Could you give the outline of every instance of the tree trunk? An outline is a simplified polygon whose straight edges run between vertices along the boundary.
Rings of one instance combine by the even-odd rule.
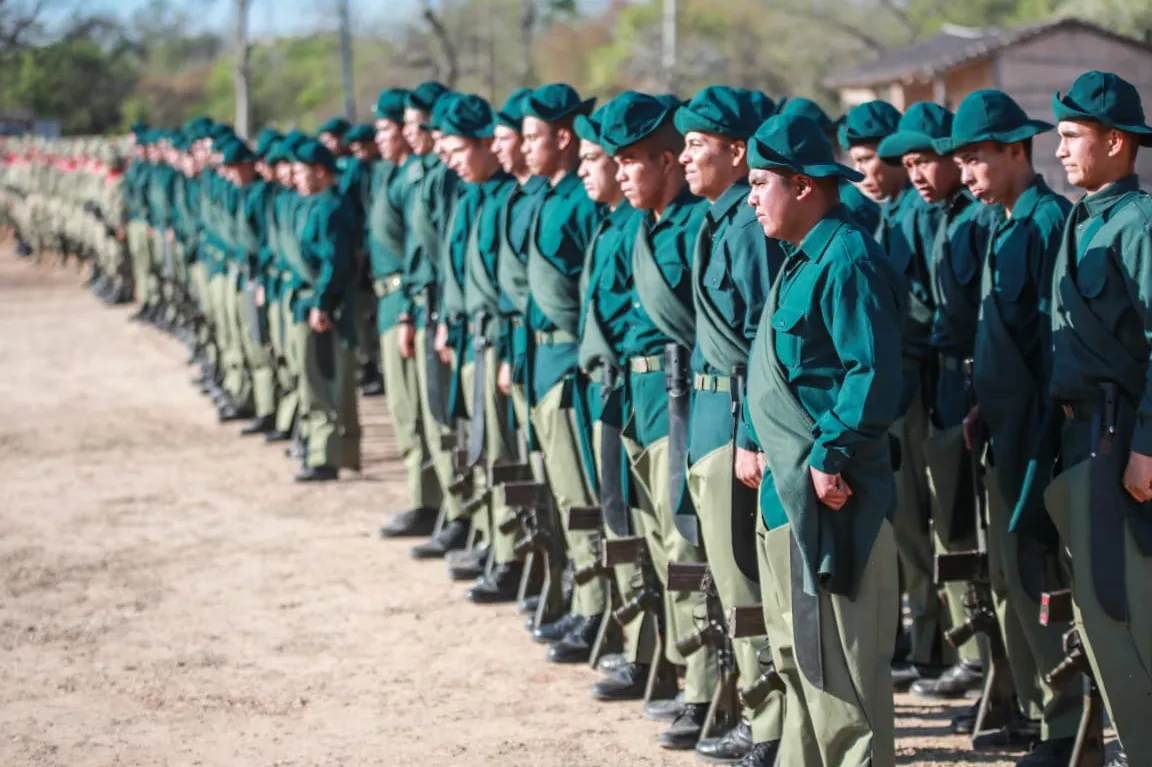
[[[356,110],[352,69],[352,53],[351,26],[349,0],[338,0],[338,6],[340,31],[341,68],[344,93],[344,103],[345,117],[350,121],[356,121]]]
[[[523,87],[532,87],[535,83],[535,73],[533,52],[534,34],[537,17],[537,0],[522,0],[522,10],[520,18],[520,38],[521,50],[519,80],[519,85]]]
[[[250,48],[248,38],[248,15],[250,0],[236,0],[236,20],[235,35],[236,59],[234,76],[236,109],[235,126],[236,134],[245,139],[249,137],[251,113],[249,94],[249,58]]]

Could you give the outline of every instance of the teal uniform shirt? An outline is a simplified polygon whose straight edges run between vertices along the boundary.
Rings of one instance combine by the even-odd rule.
[[[347,200],[334,187],[318,194],[303,197],[298,214],[300,255],[307,269],[297,275],[309,290],[298,298],[293,307],[294,318],[299,322],[306,322],[310,309],[318,308],[332,317],[342,341],[347,345],[355,345],[355,337],[352,287],[355,275],[355,262],[352,250],[352,243],[357,231],[355,218],[348,206]]]
[[[378,281],[385,281],[402,273],[404,266],[405,225],[404,214],[408,194],[412,187],[408,180],[406,170],[414,160],[413,155],[401,166],[385,161],[375,162],[373,186],[375,190],[367,215],[366,243],[372,277]],[[402,291],[395,290],[387,295],[378,298],[377,311],[377,330],[382,335],[395,326],[404,308],[406,299]]]
[[[175,234],[183,249],[183,255],[187,264],[195,261],[197,253],[198,225],[199,179],[179,174],[176,179],[174,187],[173,212]]]
[[[921,346],[921,340],[926,344],[929,338],[932,315],[931,305],[925,306],[923,290],[926,283],[918,266],[916,243],[917,219],[926,203],[909,183],[898,194],[880,205],[880,223],[876,231],[876,238],[895,271],[904,278],[910,293],[910,306],[902,333],[904,356],[919,361],[930,355],[929,351]],[[920,395],[921,379],[918,367],[908,366],[904,373],[903,397],[901,412],[906,412],[914,398]]]
[[[1131,451],[1152,456],[1152,368],[1148,365],[1152,352],[1152,198],[1140,189],[1138,177],[1133,175],[1119,180],[1080,200],[1072,210],[1055,273],[1052,320],[1054,351],[1050,393],[1055,400],[1095,404],[1101,383],[1117,383],[1122,393],[1122,428],[1131,432]],[[1152,540],[1152,517],[1144,510],[1142,540]],[[1087,456],[1066,454],[1064,466],[1069,467]],[[1129,521],[1134,524],[1138,515],[1131,515]],[[1081,448],[1086,452],[1091,446],[1086,443]]]
[[[842,180],[840,184],[841,201],[848,210],[852,217],[861,227],[870,232],[876,231],[880,223],[881,216],[879,204],[860,191],[854,184],[846,180]]]
[[[452,214],[459,192],[457,175],[441,163],[434,153],[418,157],[417,167],[409,169],[416,186],[409,196],[406,213],[404,292],[408,299],[406,310],[410,312],[423,293],[437,287],[440,281],[439,269],[441,255]],[[415,320],[420,326],[428,319],[421,313]]]
[[[984,269],[981,288],[982,306],[974,353],[973,383],[982,421],[987,425],[996,462],[998,483],[1010,508],[1020,507],[1029,522],[1030,535],[1050,542],[1053,530],[1044,509],[1041,483],[1025,488],[1029,460],[1039,451],[1054,450],[1053,440],[1042,439],[1052,347],[1050,309],[1053,271],[1070,202],[1050,190],[1039,175],[1033,183],[1017,200],[1009,216],[996,227]]]
[[[156,164],[150,176],[147,191],[148,219],[150,226],[158,230],[162,230],[171,226],[173,191],[175,180],[175,172],[168,164]]]
[[[341,159],[346,161],[341,173],[338,186],[340,192],[348,198],[351,213],[358,224],[358,231],[364,228],[368,212],[371,207],[375,182],[374,167],[377,163],[372,161],[365,161],[353,156]]]
[[[553,343],[543,343],[537,337],[532,356],[531,402],[537,401],[562,379],[577,369],[580,300],[579,281],[585,254],[604,211],[603,207],[588,198],[577,172],[573,169],[557,183],[544,190],[528,240],[528,293],[526,324],[529,333],[554,335],[564,333]]]
[[[784,261],[785,253],[779,242],[766,237],[752,207],[748,205],[749,184],[745,178],[727,190],[708,210],[702,223],[692,266],[696,313],[696,343],[691,360],[692,373],[712,377],[730,377],[736,365],[746,365],[752,341],[755,337],[772,282]],[[732,440],[731,394],[727,391],[697,389],[693,392],[688,459],[693,463]],[[742,423],[737,428],[738,445],[751,450],[755,445]]]
[[[666,346],[673,342],[690,348],[694,346],[694,302],[691,276],[693,251],[700,226],[709,207],[708,201],[694,195],[686,185],[658,219],[651,211],[646,212],[638,230],[633,252],[633,273],[636,295],[621,351],[625,358],[663,356]],[[630,436],[642,447],[646,447],[668,434],[667,403],[664,376],[629,371],[629,403],[633,409]]]
[[[133,220],[145,220],[148,214],[146,193],[149,173],[152,166],[146,160],[136,159],[131,164],[124,178],[125,204],[129,218]]]
[[[526,182],[510,191],[501,216],[497,275],[501,293],[500,309],[504,331],[499,353],[501,361],[511,364],[514,382],[523,385],[526,381],[528,344],[525,316],[528,300],[527,266],[528,256],[528,244],[532,223],[550,185],[547,179],[542,177],[530,177]]]
[[[938,372],[934,417],[937,427],[950,428],[961,423],[968,409],[962,360],[973,356],[980,309],[980,276],[994,229],[1002,219],[1002,209],[998,206],[983,205],[975,199],[965,186],[937,205],[943,216],[931,241],[931,255],[928,262],[935,308],[932,325],[931,344],[946,361]]]
[[[867,563],[876,534],[895,509],[895,488],[887,431],[901,414],[901,331],[909,290],[873,237],[854,222],[845,206],[837,205],[816,225],[786,260],[769,302],[749,362],[748,410],[769,463],[760,491],[764,520],[769,529],[790,523],[805,566],[805,592],[816,593],[818,588],[851,596]],[[833,512],[814,502],[809,466],[830,474],[842,474],[854,493],[845,509]]]
[[[463,271],[464,293],[464,312],[471,322],[481,310],[489,317],[482,332],[490,345],[498,342],[500,337],[500,290],[498,278],[501,219],[510,194],[518,186],[512,176],[501,171],[488,180],[478,185],[480,193],[479,206],[464,253],[465,265]]]

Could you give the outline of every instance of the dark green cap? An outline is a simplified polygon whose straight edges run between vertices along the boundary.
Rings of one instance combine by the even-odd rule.
[[[1116,130],[1134,134],[1142,146],[1152,146],[1152,127],[1147,126],[1139,92],[1131,83],[1115,74],[1098,71],[1089,71],[1078,77],[1071,89],[1063,97],[1058,91],[1053,97],[1053,112],[1057,121],[1094,122]]]
[[[627,91],[619,95],[606,105],[601,118],[600,144],[611,156],[642,140],[673,119],[674,115],[681,105],[678,99],[671,95],[656,96],[634,91]]]
[[[609,101],[590,115],[578,115],[574,121],[574,130],[579,138],[597,145],[601,145],[601,137],[603,125],[603,117],[613,101]]]
[[[804,97],[787,97],[778,104],[777,114],[788,114],[804,116],[814,121],[826,132],[833,131],[836,127],[837,121],[832,120],[828,115],[816,102]]]
[[[286,150],[285,140],[281,138],[271,142],[264,156],[264,160],[267,164],[272,165],[285,162],[292,162]]]
[[[406,107],[418,110],[427,113],[431,113],[437,101],[445,94],[449,92],[449,88],[437,81],[427,81],[420,84],[407,95],[405,103]]]
[[[370,124],[363,123],[351,127],[344,136],[344,140],[346,144],[361,143],[374,143],[375,139],[375,127]]]
[[[852,181],[862,181],[864,176],[851,168],[836,162],[833,146],[818,123],[804,116],[791,114],[780,114],[768,119],[759,129],[749,143],[749,166],[754,169],[769,170],[787,170],[815,178],[840,177]]]
[[[277,140],[281,137],[278,131],[270,128],[264,128],[260,133],[258,137],[255,149],[255,153],[258,157],[262,158],[266,157],[269,149],[273,142]]]
[[[933,142],[934,150],[940,154],[950,154],[966,146],[985,141],[1009,144],[1025,140],[1052,129],[1053,124],[1028,118],[1025,112],[1008,94],[997,90],[986,89],[974,91],[963,100],[955,113],[950,137],[940,139]]]
[[[150,130],[149,126],[146,122],[140,121],[134,121],[130,127],[130,132],[138,139]]]
[[[316,132],[317,136],[327,133],[341,139],[351,127],[351,125],[348,120],[342,117],[333,117],[322,124]]]
[[[686,104],[678,109],[674,118],[677,129],[683,134],[693,131],[714,134],[747,140],[774,111],[775,106],[771,99],[757,91],[719,85],[705,87]]]
[[[587,115],[592,112],[596,101],[595,97],[583,101],[573,86],[563,83],[553,83],[539,87],[526,97],[523,107],[523,116],[531,116],[545,122],[556,122],[577,114]]]
[[[874,100],[854,107],[845,114],[838,128],[838,140],[844,150],[861,143],[877,143],[898,130],[901,114],[893,105],[881,100]]]
[[[952,131],[953,115],[949,110],[937,104],[929,102],[919,102],[910,106],[900,120],[897,131],[881,141],[877,152],[881,159],[890,164],[900,164],[904,155],[915,152],[936,152],[933,141],[950,137]]]
[[[207,137],[214,126],[213,120],[205,116],[197,116],[187,120],[182,129],[187,136],[190,142],[194,142]]]
[[[518,88],[509,95],[502,108],[496,115],[496,122],[519,133],[522,129],[525,101],[532,94],[532,90],[528,88]]]
[[[445,91],[436,102],[431,111],[428,121],[420,124],[421,129],[427,131],[440,130],[442,121],[448,109],[458,94],[453,91]]]
[[[317,140],[309,139],[302,142],[293,149],[292,161],[312,166],[319,165],[333,172],[337,170],[336,158],[331,151]]]
[[[237,138],[233,138],[225,141],[219,149],[221,156],[221,163],[224,165],[234,165],[243,163],[252,162],[256,159],[255,156],[246,144],[241,140]]]
[[[373,113],[376,118],[389,120],[399,124],[403,124],[405,104],[410,93],[407,89],[394,88],[384,90],[379,95]]]
[[[460,136],[470,139],[486,139],[494,136],[495,115],[491,105],[482,97],[471,94],[456,94],[450,98],[443,100],[446,104],[438,122],[438,128],[446,135]]]

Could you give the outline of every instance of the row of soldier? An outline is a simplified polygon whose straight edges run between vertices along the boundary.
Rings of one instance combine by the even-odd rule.
[[[356,353],[380,370],[413,505],[382,528],[383,536],[431,536],[412,555],[445,560],[474,603],[517,603],[551,663],[590,663],[605,674],[592,688],[598,700],[643,700],[645,715],[670,721],[659,745],[742,766],[893,764],[895,688],[928,698],[982,697],[951,726],[982,746],[1026,749],[1021,766],[1103,764],[1101,702],[1126,748],[1109,764],[1152,764],[1152,745],[1139,723],[1152,697],[1152,532],[1148,370],[1152,332],[1152,204],[1134,176],[1137,149],[1152,142],[1136,89],[1114,74],[1089,72],[1052,100],[1068,182],[1088,193],[1075,207],[1049,189],[1032,165],[1032,138],[1056,126],[1031,118],[1004,92],[976,91],[952,113],[936,104],[865,103],[833,122],[813,102],[712,85],[688,100],[627,91],[599,108],[562,83],[514,92],[501,109],[433,82],[380,94],[371,127],[330,120],[315,137],[265,131],[252,150],[227,127],[199,118],[174,131],[137,130],[127,174],[108,164],[108,186],[123,185],[123,208],[96,208],[107,237],[128,247],[99,258],[95,284],[114,301],[134,284],[143,319],[184,334],[223,420],[252,417],[243,432],[292,443],[303,481],[327,481],[360,467]],[[11,179],[52,156],[20,149],[7,155],[4,210],[27,251],[53,247],[25,211],[45,204]]]

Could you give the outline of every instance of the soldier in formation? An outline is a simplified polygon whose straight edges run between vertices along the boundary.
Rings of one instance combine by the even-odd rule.
[[[1053,99],[1053,123],[1031,118],[1003,91],[975,91],[953,112],[935,104],[864,103],[834,121],[812,101],[712,85],[689,98],[627,91],[599,106],[566,83],[514,91],[500,107],[433,81],[380,93],[369,124],[330,119],[314,135],[265,129],[251,146],[228,126],[199,117],[172,131],[134,125],[130,139],[5,142],[0,217],[21,256],[90,262],[92,290],[109,303],[139,302],[135,318],[181,337],[222,422],[245,421],[240,433],[287,445],[300,482],[327,482],[361,466],[357,394],[385,393],[410,499],[381,529],[382,536],[419,539],[413,557],[442,560],[473,603],[515,604],[550,662],[591,664],[595,699],[642,702],[644,715],[668,722],[658,745],[742,766],[895,764],[893,691],[935,700],[980,695],[951,725],[977,748],[1019,748],[1021,767],[1104,764],[1095,700],[1106,707],[1123,747],[1109,765],[1152,764],[1146,715],[1152,700],[1152,437],[1144,428],[1152,415],[1152,203],[1133,172],[1138,151],[1152,142],[1138,92],[1118,75],[1089,71]],[[1055,128],[1067,180],[1085,193],[1073,207],[1034,170],[1032,138]]]

